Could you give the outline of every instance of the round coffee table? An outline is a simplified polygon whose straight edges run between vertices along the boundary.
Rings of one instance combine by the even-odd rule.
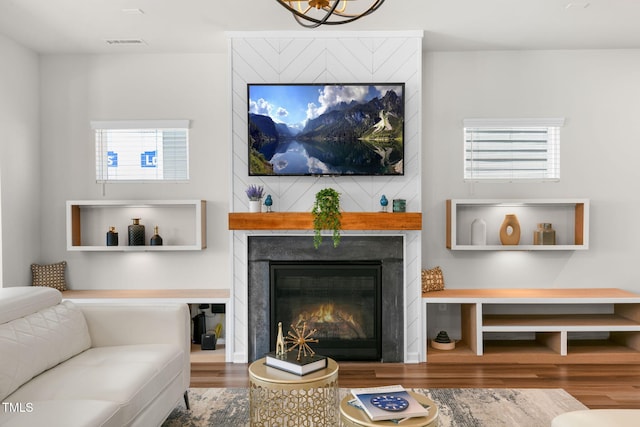
[[[249,397],[251,427],[295,426],[300,427],[335,427],[338,423],[339,416],[338,409],[339,396],[338,381],[338,364],[332,359],[328,358],[326,368],[301,376],[289,373],[266,365],[264,357],[252,363],[249,367],[249,378],[250,382]]]
[[[349,394],[340,402],[340,419],[343,427],[396,427],[400,426],[405,427],[434,427],[438,425],[438,409],[435,402],[423,395],[410,391],[410,395],[416,399],[420,403],[424,406],[428,405],[429,409],[429,415],[424,417],[416,417],[407,419],[399,424],[388,421],[372,421],[364,411],[360,409],[348,404],[349,400],[353,399],[353,395]]]

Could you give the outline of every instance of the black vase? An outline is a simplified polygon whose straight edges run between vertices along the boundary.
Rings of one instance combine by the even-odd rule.
[[[161,246],[163,245],[163,241],[162,237],[158,234],[158,226],[155,226],[154,229],[154,234],[151,239],[150,241],[150,245],[153,246]]]
[[[140,218],[133,218],[133,224],[128,226],[128,230],[129,246],[145,246],[145,226],[139,223]]]
[[[118,241],[118,234],[115,230],[115,227],[111,226],[109,230],[106,235],[106,245],[109,246],[118,246],[119,242]]]

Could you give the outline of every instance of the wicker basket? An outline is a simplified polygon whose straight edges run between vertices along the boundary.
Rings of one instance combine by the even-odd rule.
[[[443,274],[439,266],[434,268],[426,270],[422,270],[422,293],[425,293],[433,291],[439,291],[445,289]]]

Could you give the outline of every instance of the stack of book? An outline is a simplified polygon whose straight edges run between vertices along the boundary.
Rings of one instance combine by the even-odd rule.
[[[302,376],[325,368],[327,367],[327,357],[315,354],[306,356],[301,355],[299,361],[297,358],[298,354],[297,351],[287,352],[281,357],[274,352],[268,353],[265,357],[265,361],[266,365],[275,368],[294,374]]]
[[[413,397],[400,385],[379,387],[352,389],[351,392],[354,398],[348,402],[351,405],[357,407],[363,410],[372,421],[381,421],[386,420],[398,423],[409,418],[420,417],[425,417],[429,415],[429,409],[421,404]]]

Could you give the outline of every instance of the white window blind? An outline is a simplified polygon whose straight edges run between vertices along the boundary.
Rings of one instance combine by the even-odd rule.
[[[91,125],[95,133],[96,155],[96,181],[101,182],[144,181],[187,181],[189,177],[188,136],[189,120],[143,120],[141,121],[92,121]]]
[[[468,181],[520,181],[524,180],[543,181],[558,181],[560,177],[560,129],[565,122],[561,117],[551,119],[464,119],[464,179]]]

